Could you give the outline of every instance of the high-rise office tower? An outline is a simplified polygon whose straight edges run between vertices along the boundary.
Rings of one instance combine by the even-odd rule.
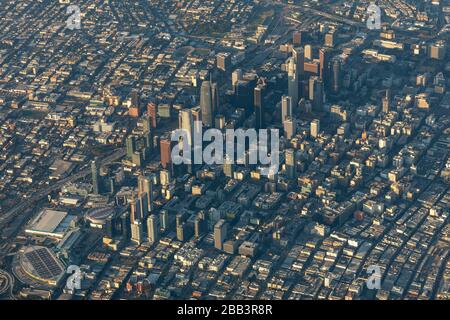
[[[219,129],[220,130],[224,129],[226,124],[226,120],[225,116],[221,115],[217,115],[215,118],[215,128]]]
[[[446,43],[443,41],[441,40],[434,43],[429,46],[429,57],[433,59],[442,60],[444,60],[446,55],[447,47]]]
[[[293,109],[292,102],[292,98],[289,96],[283,95],[285,96],[282,96],[281,108],[282,114],[281,118],[282,124],[288,117],[292,117],[293,115]]]
[[[330,55],[330,51],[325,48],[321,48],[319,51],[319,59],[320,63],[319,70],[319,75],[322,80],[326,83],[328,81],[329,77],[329,65]]]
[[[325,46],[331,48],[335,46],[335,32],[330,32],[325,35]]]
[[[283,123],[284,133],[285,138],[289,140],[293,138],[293,137],[296,133],[295,121],[291,118],[287,118]]]
[[[182,214],[177,214],[176,219],[176,231],[177,239],[180,241],[184,242],[186,238],[187,234],[187,226],[185,222]]]
[[[299,81],[298,77],[296,73],[296,66],[293,58],[290,58],[289,62],[288,63],[288,95],[291,97],[292,101],[293,106],[297,106],[299,99]]]
[[[261,129],[265,127],[264,118],[264,96],[266,88],[266,86],[264,82],[264,80],[262,80],[256,87],[254,90],[254,105],[255,109],[256,125],[256,130]]]
[[[158,216],[157,216],[153,214],[149,216],[147,220],[148,240],[151,243],[155,243],[159,240],[160,236],[160,228]]]
[[[333,86],[332,84],[333,91],[335,94],[339,93],[341,80],[341,65],[340,61],[336,59],[333,63]]]
[[[319,135],[320,129],[320,120],[316,119],[312,121],[310,125],[310,135],[315,138]]]
[[[179,226],[184,222],[184,220],[183,213],[178,213],[176,216],[176,225]]]
[[[196,122],[200,122],[202,121],[201,114],[201,108],[199,107],[195,107],[190,109],[191,111],[194,123]],[[195,130],[195,127],[194,128]]]
[[[176,230],[177,240],[183,242],[185,241],[185,229],[186,227],[185,223],[182,223],[176,226]]]
[[[222,219],[215,224],[214,229],[214,244],[216,249],[221,250],[223,249],[223,244],[227,234],[227,223]]]
[[[192,112],[190,109],[184,109],[179,111],[179,129],[183,130],[187,133],[188,139],[187,143],[191,148],[193,145],[194,123],[194,120]]]
[[[383,97],[382,102],[382,112],[384,113],[388,113],[390,109],[390,98],[391,100],[390,94],[390,90],[388,89],[387,88],[385,97]]]
[[[312,76],[309,80],[309,100],[313,101],[314,99],[315,87],[317,82],[317,78],[319,77]]]
[[[131,135],[127,137],[126,142],[127,157],[130,159],[134,156],[133,155],[136,151],[136,143],[135,136]]]
[[[211,82],[206,80],[202,82],[200,97],[200,104],[202,115],[202,120],[203,124],[212,127],[213,119],[213,110],[212,93]]]
[[[306,59],[311,60],[313,59],[313,49],[311,45],[305,45],[304,50],[304,54]]]
[[[229,156],[226,155],[224,159],[224,163],[223,168],[224,175],[230,178],[233,178],[234,172],[234,164],[232,160]]]
[[[160,224],[160,226],[164,232],[165,231],[169,228],[169,215],[167,210],[161,210],[159,216]]]
[[[131,236],[131,240],[136,243],[139,244],[142,242],[143,238],[143,228],[142,223],[140,219],[141,218],[140,216],[142,212],[141,208],[141,204],[139,200],[135,198],[135,195],[133,191],[130,206],[130,216]]]
[[[171,173],[173,169],[172,167],[171,152],[171,150],[172,143],[169,135],[161,138],[160,143],[160,150],[161,164],[164,169],[168,169]]]
[[[147,205],[146,209],[148,213],[149,213],[153,211],[153,181],[152,177],[144,176],[142,175],[138,177],[138,187],[139,195],[140,195],[144,194],[147,198]]]
[[[162,186],[166,186],[170,184],[171,182],[171,172],[167,170],[161,170],[160,173],[160,182]]]
[[[143,120],[143,132],[145,143],[146,155],[146,160],[147,160],[151,157],[154,146],[153,135],[152,120],[150,116],[146,115]]]
[[[140,101],[139,92],[136,90],[132,90],[131,95],[131,99],[130,103],[129,114],[131,117],[136,117],[134,118],[141,116]]]
[[[137,219],[138,219],[136,215],[137,208],[138,204],[136,200],[134,192],[132,192],[132,194],[130,204],[130,221],[132,225]]]
[[[292,50],[294,60],[296,67],[296,73],[299,77],[299,80],[302,80],[304,76],[304,49],[301,47],[297,47]]]
[[[301,88],[301,81],[304,77],[304,49],[300,47],[298,48],[294,48],[292,52],[292,56],[288,63],[288,95],[292,98],[292,102],[294,109],[298,105],[299,99],[302,91]]]
[[[138,90],[134,89],[131,93],[131,103],[133,107],[140,107],[140,99]]]
[[[295,165],[295,150],[293,149],[286,149],[285,152],[285,162],[286,176],[290,179],[294,179],[295,177],[296,168]]]
[[[229,72],[231,67],[231,55],[228,53],[219,53],[216,58],[217,66],[218,69],[223,71],[225,72]]]
[[[143,157],[143,153],[141,151],[137,151],[135,152],[134,152],[131,158],[131,162],[136,166],[138,167],[142,167],[144,158]]]
[[[135,214],[136,219],[143,222],[145,221],[148,215],[148,198],[147,193],[143,192],[144,193],[138,194],[136,209]]]
[[[254,87],[251,81],[243,80],[238,80],[236,84],[235,89],[234,106],[237,108],[241,108],[245,110],[246,117],[250,116],[253,112],[254,98]]]
[[[132,241],[137,244],[141,244],[143,241],[144,236],[143,233],[143,226],[141,221],[137,221],[137,220],[131,223],[131,241]]]
[[[151,120],[151,124],[152,128],[156,128],[157,126],[157,106],[155,102],[149,102],[147,106],[147,114],[150,118]]]
[[[201,89],[200,100],[200,104],[202,115],[202,121],[204,125],[213,128],[214,126],[214,119],[215,115],[218,110],[219,102],[219,97],[218,88],[217,84],[213,83],[210,81],[205,80],[202,84]]]
[[[321,112],[323,108],[324,89],[323,82],[319,77],[315,76],[311,77],[310,76],[309,85],[309,98],[312,102],[312,106],[314,111],[317,112]]]
[[[303,35],[302,31],[295,31],[293,34],[293,44],[294,46],[298,46],[302,45]]]
[[[99,194],[100,192],[99,170],[98,161],[96,158],[95,160],[91,162],[91,168],[92,180],[93,190],[94,194]]]
[[[213,83],[211,84],[212,96],[212,101],[213,109],[212,107],[213,112],[212,117],[213,122],[212,124],[214,127],[214,119],[217,114],[221,114],[219,96],[219,88],[218,83]]]
[[[194,236],[198,239],[204,232],[204,227],[205,221],[199,217],[196,217],[194,220]]]
[[[129,215],[127,211],[124,211],[118,218],[118,229],[120,229],[120,235],[125,239],[129,239],[130,235],[130,222]]]
[[[238,82],[239,81],[243,80],[243,74],[241,69],[236,69],[232,74],[232,85],[235,91],[236,86]]]
[[[142,119],[143,133],[152,131],[152,126],[151,122],[152,120],[150,116],[148,115],[144,115]]]

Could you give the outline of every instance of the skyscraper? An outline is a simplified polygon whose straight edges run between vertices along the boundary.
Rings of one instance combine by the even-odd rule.
[[[213,109],[212,117],[212,121],[213,121],[212,125],[214,126],[214,119],[217,114],[221,114],[219,99],[219,87],[217,83],[213,83],[211,84],[212,96],[212,111]]]
[[[323,108],[323,100],[324,96],[323,95],[324,93],[323,82],[319,77],[315,76],[311,77],[310,76],[309,85],[309,98],[312,102],[312,106],[314,111],[317,112],[321,112]]]
[[[390,109],[390,90],[388,89],[387,88],[385,97],[383,97],[382,102],[382,112],[384,113],[388,113]]]
[[[340,61],[336,59],[333,63],[333,86],[332,84],[333,91],[335,94],[339,93],[340,88],[341,76],[341,65]]]
[[[299,77],[299,80],[302,80],[304,76],[304,48],[300,47],[297,47],[293,49],[293,56],[296,67],[296,73]]]
[[[153,181],[152,177],[140,175],[138,178],[138,189],[139,195],[145,195],[147,199],[146,203],[147,203],[146,211],[149,213],[153,211]]]
[[[311,60],[313,59],[313,49],[311,45],[305,45],[304,49],[305,57],[306,59]]]
[[[327,83],[329,75],[329,61],[330,55],[329,50],[325,49],[326,48],[321,48],[319,51],[319,58],[320,64],[319,75],[322,80],[325,83]]]
[[[281,118],[282,124],[288,117],[292,117],[293,113],[292,98],[289,96],[284,95],[283,97],[282,95],[282,100],[281,104],[282,114]]]
[[[296,73],[296,67],[295,63],[294,58],[290,58],[288,64],[288,94],[292,100],[292,104],[296,107],[299,101],[299,81],[298,77]]]
[[[126,142],[127,157],[130,159],[134,156],[133,155],[136,151],[136,145],[135,136],[131,135],[127,137]]]
[[[137,207],[138,207],[138,203],[136,200],[134,192],[132,192],[130,206],[130,220],[131,224],[132,224],[139,219],[138,218],[136,215]]]
[[[218,87],[216,83],[212,83],[211,81],[205,80],[202,84],[201,89],[200,100],[200,104],[202,115],[202,121],[204,125],[213,128],[214,126],[214,121],[215,115],[218,109],[219,103],[219,98]]]
[[[145,143],[146,154],[145,155],[146,160],[147,160],[151,157],[154,146],[153,135],[152,120],[150,116],[146,115],[143,120],[143,132]]]
[[[223,168],[224,175],[230,178],[233,178],[234,172],[234,165],[232,159],[230,159],[230,157],[226,155],[224,159],[224,163]]]
[[[295,177],[295,170],[296,172],[295,163],[295,153],[294,149],[286,149],[285,152],[285,162],[286,176],[290,179],[294,179]]]
[[[141,221],[135,221],[131,223],[131,241],[132,241],[137,244],[141,244],[143,240],[144,235],[143,232],[143,226]]]
[[[153,214],[149,216],[147,220],[148,240],[150,243],[154,243],[158,241],[160,237],[160,231],[159,220],[157,216]]]
[[[140,99],[138,90],[134,89],[131,93],[131,106],[139,108],[140,106]]]
[[[168,169],[172,174],[173,168],[172,169],[171,151],[171,147],[172,143],[169,136],[166,136],[161,138],[160,143],[160,152],[161,164],[164,169]]]
[[[229,72],[231,67],[231,55],[228,53],[219,53],[216,58],[217,62],[217,68],[225,72]]]
[[[239,81],[243,79],[242,69],[236,69],[232,74],[232,85],[234,89],[234,91],[236,90],[236,86],[238,82]]]
[[[167,170],[161,170],[160,173],[160,182],[163,187],[169,185],[171,182],[171,172]]]
[[[167,210],[161,210],[159,216],[160,226],[163,230],[164,231],[168,229],[169,227],[169,215]]]
[[[194,220],[194,236],[198,239],[204,232],[204,227],[205,221],[199,217],[196,217]]]
[[[144,223],[148,215],[148,198],[147,193],[143,192],[144,193],[138,194],[137,203],[135,214],[136,219]]]
[[[140,98],[138,90],[134,89],[131,93],[131,98],[129,110],[129,115],[132,117],[138,117],[141,115],[140,102]]]
[[[188,139],[187,143],[191,148],[193,144],[194,122],[193,115],[190,109],[184,109],[179,111],[179,129],[183,130],[187,133]]]
[[[177,238],[178,240],[183,242],[187,240],[188,236],[188,227],[185,221],[184,215],[179,213],[176,217],[176,232]]]
[[[312,121],[310,125],[310,135],[315,138],[319,135],[320,129],[320,120],[316,119]]]
[[[190,109],[191,111],[194,123],[198,121],[199,122],[203,121],[202,120],[201,113],[201,108],[199,107],[195,107]],[[195,130],[195,127],[194,128]]]
[[[298,104],[301,92],[301,86],[300,88],[301,81],[304,77],[304,48],[294,48],[292,52],[293,56],[289,59],[288,66],[288,94],[292,99],[292,103],[295,109]]]
[[[100,192],[99,172],[98,161],[96,158],[93,162],[92,160],[91,167],[92,180],[93,190],[94,194],[99,194]]]
[[[223,243],[226,237],[227,231],[227,223],[222,219],[215,224],[214,229],[214,244],[216,249],[221,250],[223,249]]]
[[[325,46],[333,48],[335,44],[335,32],[333,31],[328,33],[325,36]]]
[[[444,60],[446,55],[447,47],[445,42],[443,41],[437,41],[437,42],[430,45],[429,48],[429,54],[430,58],[440,60]]]
[[[285,138],[289,140],[292,139],[296,132],[295,121],[291,118],[288,117],[283,123],[284,133]]]
[[[235,91],[234,106],[237,108],[243,108],[247,117],[251,115],[253,111],[254,99],[254,87],[251,81],[243,80],[238,80],[235,86]]]
[[[147,106],[147,114],[150,118],[151,120],[151,124],[152,128],[156,128],[157,124],[157,106],[155,102],[149,102]]]
[[[258,84],[254,90],[254,104],[255,110],[256,124],[256,130],[261,129],[265,127],[264,118],[264,96],[266,88],[266,84],[265,84],[263,79],[260,79],[261,82],[259,83]]]
[[[302,44],[303,36],[302,31],[295,31],[293,34],[293,44],[294,46],[298,46]]]

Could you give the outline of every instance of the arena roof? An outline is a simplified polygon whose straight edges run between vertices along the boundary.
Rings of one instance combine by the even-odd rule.
[[[39,246],[30,246],[32,247],[27,247],[21,251],[20,258],[20,266],[25,273],[35,279],[49,284],[56,285],[64,275],[65,271],[65,267],[52,251],[45,247]]]

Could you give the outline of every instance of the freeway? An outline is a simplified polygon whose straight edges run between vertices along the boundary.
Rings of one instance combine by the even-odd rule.
[[[28,199],[4,214],[0,218],[0,228],[2,228],[9,223],[9,221],[13,218],[18,214],[26,209],[31,207],[38,201],[47,196],[51,193],[61,188],[64,184],[78,180],[87,176],[91,173],[90,166],[68,177],[58,181],[50,186],[40,191],[36,192],[33,196]],[[126,153],[125,149],[122,148],[117,150],[112,154],[104,158],[100,161],[102,165],[111,163],[123,157]]]
[[[343,17],[339,15],[323,11],[316,9],[303,5],[299,5],[283,3],[276,3],[272,1],[268,1],[270,2],[284,7],[285,8],[296,9],[311,13],[315,15],[323,17],[331,20],[363,29],[371,30],[367,29],[367,25],[365,23],[347,18]],[[389,28],[395,31],[405,35],[410,35],[415,31],[406,30],[400,27],[390,24]],[[421,37],[430,39],[435,37],[425,35],[421,35]],[[295,22],[300,22],[292,18],[289,19]]]
[[[273,2],[273,4],[275,4],[291,9],[298,9],[315,14],[321,16],[330,20],[332,20],[353,26],[358,27],[365,28],[366,26],[364,23],[346,18],[338,15],[329,13],[309,7],[308,6],[291,4],[283,3],[277,3]]]
[[[10,299],[14,299],[13,292],[14,282],[14,278],[12,275],[5,271],[0,269],[0,296],[2,296],[8,294],[8,295]]]

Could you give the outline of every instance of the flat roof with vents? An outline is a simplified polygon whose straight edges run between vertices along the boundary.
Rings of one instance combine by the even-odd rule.
[[[62,239],[69,228],[71,223],[76,217],[68,214],[66,211],[60,211],[49,209],[43,209],[31,223],[25,232],[29,234],[45,236],[60,239]]]

